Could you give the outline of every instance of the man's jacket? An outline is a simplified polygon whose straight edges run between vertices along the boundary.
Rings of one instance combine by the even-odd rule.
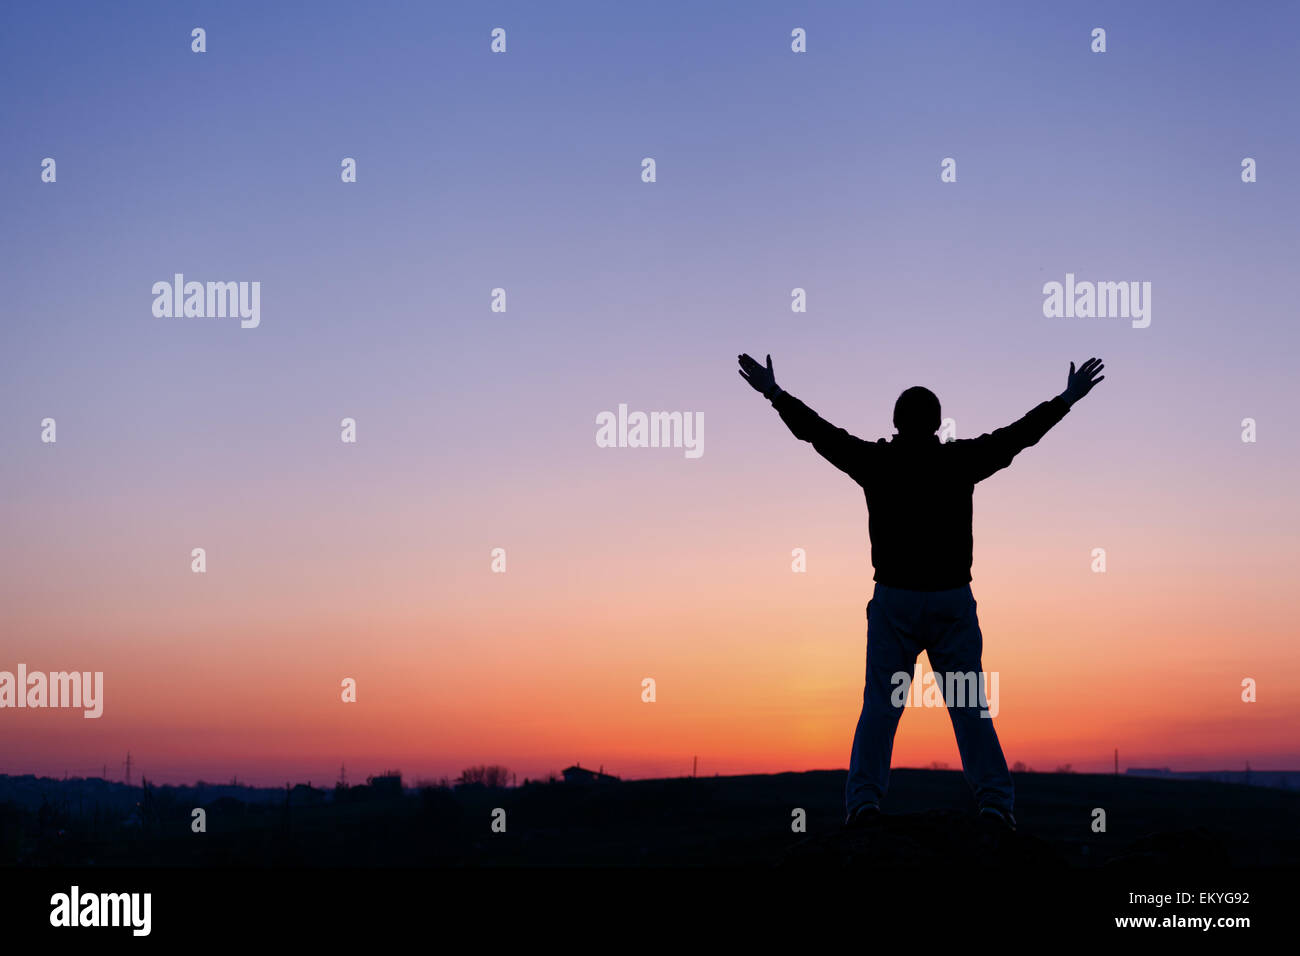
[[[795,436],[810,443],[821,455],[856,481],[864,490],[869,513],[869,535],[876,582],[910,590],[933,591],[960,587],[970,583],[973,555],[972,510],[974,485],[1010,464],[1016,454],[1039,441],[1070,409],[1062,397],[1041,403],[1016,422],[976,438],[943,443],[933,434],[918,438],[900,436],[868,443],[827,422],[800,400],[782,390],[771,401]]]

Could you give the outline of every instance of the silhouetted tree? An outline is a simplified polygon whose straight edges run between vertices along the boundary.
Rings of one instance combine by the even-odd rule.
[[[456,782],[458,786],[479,786],[491,789],[506,788],[509,782],[509,772],[506,767],[498,765],[480,765],[464,769]]]

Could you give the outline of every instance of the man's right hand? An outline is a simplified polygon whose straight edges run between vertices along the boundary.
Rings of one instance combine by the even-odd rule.
[[[737,357],[740,367],[739,374],[757,391],[770,398],[778,389],[774,376],[771,355],[766,356],[766,368],[747,354],[742,354]]]
[[[1104,369],[1104,365],[1099,358],[1090,358],[1081,365],[1077,371],[1073,362],[1071,362],[1066,389],[1059,395],[1071,406],[1080,399],[1088,394],[1094,386],[1105,378],[1098,374]]]

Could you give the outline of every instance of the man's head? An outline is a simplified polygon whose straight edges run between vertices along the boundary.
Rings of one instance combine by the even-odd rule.
[[[941,412],[939,400],[935,394],[926,388],[919,386],[914,386],[903,391],[896,402],[893,415],[893,423],[900,436],[909,437],[922,437],[934,434],[941,425]]]

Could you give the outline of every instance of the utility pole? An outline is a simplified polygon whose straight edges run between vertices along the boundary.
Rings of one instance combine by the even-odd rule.
[[[693,767],[692,776],[693,778],[697,776],[698,766],[698,757],[697,755],[693,757]]]
[[[1114,771],[1115,775],[1119,775],[1118,756],[1118,748],[1115,748],[1114,755]]]
[[[131,764],[132,764],[130,751],[128,752],[125,763],[126,783],[127,787],[131,785]]]

